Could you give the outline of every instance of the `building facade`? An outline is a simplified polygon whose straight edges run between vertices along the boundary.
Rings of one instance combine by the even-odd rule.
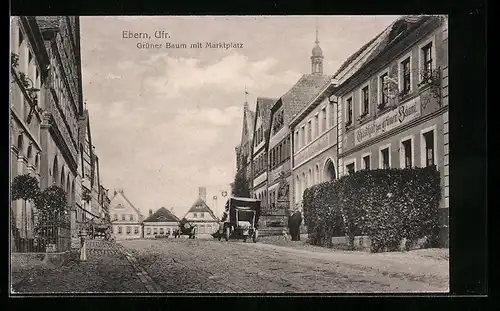
[[[116,240],[136,239],[143,237],[142,228],[143,217],[139,210],[131,203],[125,195],[123,189],[116,189],[110,203],[110,211],[113,235]]]
[[[336,81],[328,77],[323,85],[321,90],[310,99],[307,103],[293,118],[290,123],[290,130],[293,134],[293,139],[291,148],[293,156],[292,161],[293,180],[292,184],[293,190],[292,201],[295,205],[297,209],[302,210],[302,205],[303,193],[305,189],[313,185],[323,182],[333,180],[338,177],[337,162],[338,157],[337,142],[337,122],[336,117],[337,104],[335,98],[331,95],[335,87]]]
[[[266,210],[262,211],[264,215],[263,219],[272,222],[277,222],[279,217],[284,223],[288,209],[296,207],[293,197],[292,174],[292,161],[291,157],[293,149],[292,147],[291,122],[294,118],[324,86],[332,78],[323,74],[323,52],[319,45],[318,33],[316,33],[316,43],[312,51],[311,62],[312,73],[303,75],[297,83],[272,106],[270,122],[268,151],[268,172],[267,177],[269,206],[271,210],[281,210],[277,214],[271,211],[266,215]]]
[[[109,194],[109,190],[107,189],[101,184],[99,190],[100,188],[99,194],[99,198],[101,209],[101,216],[100,214],[101,219],[102,219],[107,222],[110,222],[111,220],[109,212],[110,202]]]
[[[179,228],[179,220],[172,212],[168,210],[164,207],[162,207],[153,213],[151,209],[149,216],[144,220],[143,225],[143,230],[144,238],[152,238],[173,236],[173,231]]]
[[[68,209],[73,215],[76,201],[75,192],[75,183],[77,179],[78,154],[77,149],[77,117],[82,105],[82,87],[81,83],[79,18],[72,16],[56,16],[40,17],[16,17],[12,19],[11,28],[11,135],[12,143],[11,176],[29,173],[37,177],[42,190],[55,184],[66,192]],[[34,221],[33,208],[30,202],[14,202],[13,208],[15,223],[21,237],[32,237]]]
[[[255,117],[253,121],[254,122],[253,131],[252,169],[252,175],[251,192],[254,198],[261,200],[261,208],[268,208],[267,176],[268,156],[268,146],[269,136],[268,134],[270,121],[271,107],[276,101],[276,99],[260,97],[257,100]]]
[[[218,219],[206,202],[206,188],[200,186],[198,197],[183,218],[184,218],[190,223],[195,226],[197,234],[212,234],[218,230]]]
[[[49,57],[45,49],[44,40],[36,20],[31,17],[13,17],[11,21],[11,35],[10,39],[11,51],[10,100],[10,139],[11,143],[10,154],[10,181],[18,175],[29,174],[36,177],[40,181],[43,172],[40,168],[41,156],[43,151],[42,146],[40,128],[44,117],[42,109],[48,107],[44,99],[44,95],[50,82],[48,78],[49,72]],[[13,230],[16,236],[23,238],[31,238],[33,234],[34,216],[32,203],[21,200],[12,201],[11,213]]]
[[[440,205],[441,241],[444,246],[448,245],[449,174],[448,77],[448,35],[447,18],[440,16],[406,16],[399,19],[349,59],[339,70],[334,77],[339,80],[339,86],[335,93],[338,97],[338,149],[339,153],[338,170],[340,176],[363,169],[421,167],[435,164],[440,173],[443,192],[443,199]]]

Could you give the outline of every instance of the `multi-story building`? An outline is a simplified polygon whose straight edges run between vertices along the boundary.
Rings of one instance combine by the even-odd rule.
[[[322,87],[321,91],[317,92],[297,114],[292,119],[290,123],[290,130],[293,134],[292,149],[293,191],[292,199],[297,209],[302,209],[302,205],[303,193],[305,189],[315,184],[335,179],[338,176],[337,171],[337,138],[336,101],[331,95],[336,83],[331,77],[327,77]]]
[[[173,231],[179,228],[179,220],[172,212],[168,210],[164,207],[162,207],[153,213],[151,209],[148,218],[145,219],[143,223],[143,230],[144,238],[153,238],[167,236],[173,236]]]
[[[143,237],[142,228],[143,217],[139,210],[133,205],[125,195],[123,189],[116,189],[110,203],[110,211],[113,235],[116,240],[135,239]]]
[[[99,194],[99,203],[101,207],[101,216],[100,214],[101,219],[102,219],[107,222],[110,222],[110,216],[109,211],[110,203],[110,199],[108,195],[108,189],[107,189],[101,184],[99,188],[100,189]]]
[[[45,99],[50,84],[49,73],[49,56],[45,48],[44,39],[35,18],[31,17],[13,17],[11,21],[11,35],[10,39],[11,51],[10,108],[10,139],[11,143],[10,164],[10,176],[11,180],[16,176],[26,174],[34,176],[40,181],[44,172],[40,168],[43,149],[40,127],[44,118],[43,111],[50,109]],[[33,235],[33,203],[22,200],[12,201],[11,215],[13,222],[13,230],[18,237],[30,239]]]
[[[319,91],[327,84],[329,84],[330,77],[323,74],[323,52],[319,45],[318,37],[316,36],[316,43],[312,51],[311,62],[312,73],[303,75],[295,85],[275,103],[271,109],[271,116],[269,146],[269,165],[268,184],[269,202],[271,208],[285,202],[284,209],[290,208],[289,202],[293,202],[293,191],[290,191],[290,185],[292,177],[292,170],[291,151],[297,151],[300,149],[292,149],[291,128],[293,133],[296,120],[300,118],[297,114],[304,111],[304,108]],[[309,126],[307,131],[312,131],[316,123],[312,124],[316,119],[321,120],[325,117],[323,111],[321,115],[317,114],[316,118],[312,118],[309,123],[298,127],[300,129],[305,126]],[[304,160],[307,160],[313,154],[308,154]],[[319,131],[315,130],[314,135],[318,135]],[[310,140],[314,139],[311,135]],[[300,147],[306,147],[305,144]],[[281,196],[286,195],[286,198]]]
[[[100,216],[99,201],[98,188],[99,190],[98,160],[95,154],[95,149],[92,143],[92,139],[89,113],[87,109],[84,109],[81,114],[79,120],[79,150],[81,163],[79,163],[81,168],[79,172],[81,180],[81,205],[82,209],[78,216],[80,216],[79,221],[84,222],[90,219],[99,218]]]
[[[448,246],[449,173],[448,94],[448,35],[447,18],[440,16],[406,16],[397,20],[378,36],[364,46],[344,63],[334,77],[340,82],[335,92],[338,98],[338,171],[342,175],[362,169],[386,168],[391,167],[402,168],[420,166],[436,165],[440,173],[443,192],[443,199],[440,205],[440,214],[442,229],[442,245]]]
[[[218,230],[218,219],[206,202],[206,187],[199,187],[199,193],[198,197],[183,218],[184,218],[190,223],[195,226],[196,230],[198,234],[211,234],[217,230]]]
[[[270,121],[271,107],[276,101],[276,99],[261,97],[257,98],[256,111],[254,119],[253,134],[252,163],[252,175],[251,192],[255,198],[260,199],[262,208],[267,208],[268,204],[267,187],[267,175],[268,155],[267,157],[269,136],[268,134]]]

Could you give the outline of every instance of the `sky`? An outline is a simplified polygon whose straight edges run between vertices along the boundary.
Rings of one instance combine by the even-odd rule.
[[[324,74],[333,74],[348,57],[391,24],[398,16],[207,16],[159,17],[145,16],[81,17],[81,39],[83,94],[89,114],[92,140],[99,158],[101,181],[108,189],[122,188],[126,196],[145,216],[163,206],[173,209],[177,216],[182,217],[196,200],[199,186],[207,187],[207,203],[219,216],[226,199],[221,196],[221,191],[230,191],[236,168],[235,148],[241,140],[243,109],[246,87],[249,106],[254,111],[257,96],[279,98],[291,88],[303,74],[311,72],[310,58],[316,35],[316,24],[324,57]],[[206,42],[234,43],[235,49],[206,48]],[[139,48],[137,43],[161,44],[161,48]],[[148,34],[151,38],[130,38],[129,32]],[[188,48],[165,48],[167,42],[171,44],[186,44]],[[191,44],[202,42],[203,48],[190,48]],[[155,33],[162,34],[164,38],[154,38]]]

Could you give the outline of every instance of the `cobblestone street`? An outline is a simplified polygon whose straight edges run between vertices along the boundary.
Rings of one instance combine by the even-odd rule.
[[[448,291],[448,260],[440,258],[432,258],[418,255],[414,252],[373,254],[357,252],[336,251],[297,243],[292,246],[282,246],[269,243],[244,243],[236,241],[222,242],[211,240],[202,240],[171,239],[149,241],[135,240],[125,241],[120,243],[132,252],[139,263],[165,292],[265,292],[269,293],[290,292],[329,292],[338,293],[365,292],[404,292],[427,291]]]
[[[90,241],[88,244],[88,257],[86,262],[80,262],[75,260],[71,260],[61,267],[58,268],[41,265],[31,265],[27,267],[12,267],[12,291],[18,293],[60,293],[83,292],[97,292],[101,293],[112,292],[148,292],[147,288],[135,272],[134,268],[127,259],[118,246],[111,243],[96,241]]]
[[[150,293],[166,292],[217,293],[290,293],[295,292],[330,293],[448,291],[448,259],[439,252],[428,250],[399,253],[387,253],[375,254],[334,250],[312,246],[301,242],[281,242],[277,239],[265,238],[262,243],[243,243],[239,241],[220,242],[208,239],[196,239],[130,240],[116,244],[98,241],[88,241],[88,261],[80,262],[73,260],[58,269],[40,265],[12,269],[12,291],[19,293],[119,292]]]

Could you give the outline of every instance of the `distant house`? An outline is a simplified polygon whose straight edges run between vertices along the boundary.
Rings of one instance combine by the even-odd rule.
[[[113,234],[116,240],[135,239],[142,237],[142,226],[143,216],[139,211],[128,199],[121,188],[120,190],[115,191],[110,203],[110,208],[109,212],[111,216],[112,227],[113,229]]]
[[[195,202],[191,207],[184,217],[188,221],[196,227],[198,234],[211,234],[218,230],[218,220],[214,213],[208,206],[205,201],[204,188],[200,188],[200,194],[198,198]]]
[[[144,238],[155,238],[155,237],[168,235],[172,236],[174,230],[178,228],[179,223],[179,219],[170,211],[165,208],[166,207],[162,207],[153,214],[150,210],[150,214],[148,218],[144,220],[143,225],[143,230]]]

